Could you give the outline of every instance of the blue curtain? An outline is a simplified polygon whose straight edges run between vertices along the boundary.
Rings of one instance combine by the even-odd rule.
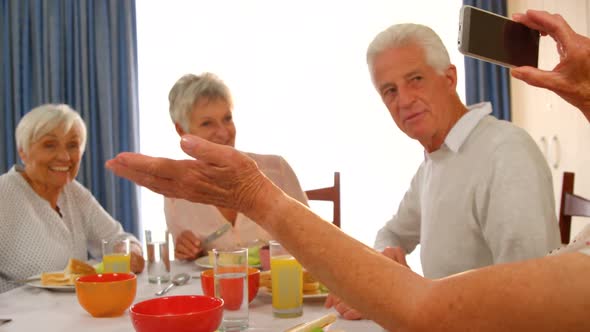
[[[37,105],[48,103],[67,103],[80,113],[88,128],[88,144],[82,161],[78,180],[89,189],[108,212],[130,232],[138,234],[138,215],[137,190],[134,184],[116,177],[104,169],[104,162],[121,151],[138,151],[137,45],[135,0],[0,0],[0,54],[1,58],[0,73],[0,170],[3,174],[14,164],[18,162],[14,139],[14,130],[22,115]]]
[[[511,121],[510,98],[510,77],[508,69],[497,65],[469,57],[465,57],[466,93],[467,105],[478,103],[484,101],[491,101],[493,109],[493,115],[500,119]],[[469,5],[502,15],[506,17],[507,11],[507,5],[506,0],[464,0],[464,5]]]

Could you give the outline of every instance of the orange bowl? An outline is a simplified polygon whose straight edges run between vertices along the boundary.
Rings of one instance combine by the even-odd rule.
[[[133,305],[130,309],[130,316],[134,327],[137,332],[160,332],[164,331],[187,332],[213,332],[220,326],[223,315],[223,300],[207,296],[182,295],[180,296],[174,296],[155,298],[140,302]]]
[[[237,279],[225,279],[224,281],[232,284],[228,285],[230,289],[236,288],[232,293],[232,294],[237,296],[228,297],[224,297],[226,304],[225,304],[230,310],[239,308],[242,298],[239,296],[244,293],[241,290],[241,283],[237,282]],[[248,301],[251,302],[256,296],[259,290],[260,270],[256,268],[248,267]],[[209,269],[201,272],[201,285],[203,293],[208,296],[214,297],[214,269]]]
[[[78,301],[83,308],[94,317],[114,317],[122,315],[125,311],[132,304],[136,294],[136,288],[137,284],[136,275],[131,273],[105,273],[92,275],[82,276],[76,279],[75,284],[76,293]]]

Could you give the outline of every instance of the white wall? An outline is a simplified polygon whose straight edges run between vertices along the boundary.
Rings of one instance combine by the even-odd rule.
[[[174,82],[183,74],[210,71],[218,74],[232,90],[235,101],[234,117],[237,128],[237,149],[283,155],[295,170],[305,190],[330,184],[334,170],[341,171],[343,231],[371,246],[376,232],[395,211],[423,155],[422,146],[408,138],[396,127],[371,84],[365,62],[366,47],[376,34],[391,24],[406,22],[427,24],[440,34],[451,54],[452,62],[458,67],[459,81],[458,91],[464,96],[463,58],[456,49],[457,25],[461,1],[320,1],[314,0],[284,1],[262,0],[238,1],[137,1],[141,153],[176,158],[186,158],[178,147],[178,139],[168,115],[167,94]],[[141,219],[145,228],[165,228],[162,197],[142,188]],[[311,206],[329,218],[329,206]],[[421,268],[413,256],[412,264],[419,272]]]

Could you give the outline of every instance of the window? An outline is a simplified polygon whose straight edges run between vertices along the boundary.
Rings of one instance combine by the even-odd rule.
[[[365,60],[366,47],[376,34],[395,22],[413,22],[427,24],[442,37],[458,70],[460,96],[464,95],[463,57],[456,49],[458,15],[462,2],[432,1],[289,1],[256,0],[244,1],[137,1],[141,153],[174,158],[186,158],[178,146],[179,140],[168,114],[167,94],[174,82],[185,73],[214,72],[222,78],[232,91],[235,103],[234,118],[237,129],[236,148],[246,151],[282,155],[295,170],[304,190],[331,184],[333,171],[341,171],[342,201],[342,229],[368,245],[372,245],[376,231],[395,213],[412,177],[423,158],[423,149],[418,143],[405,136],[395,125],[371,83]],[[142,188],[141,197],[141,219],[144,227],[152,229],[165,228],[162,197]],[[419,261],[409,263],[419,272]]]

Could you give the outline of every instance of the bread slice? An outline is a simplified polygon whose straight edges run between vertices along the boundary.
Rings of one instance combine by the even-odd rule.
[[[322,293],[321,286],[320,282],[312,275],[306,270],[304,268],[303,273],[303,294],[306,295],[313,295],[320,294]]]
[[[271,271],[269,270],[265,270],[267,271],[260,271],[260,279],[269,279],[270,281],[271,277]]]
[[[84,275],[96,274],[94,267],[82,261],[72,258],[70,258],[66,267],[63,272],[45,272],[41,274],[41,284],[45,286],[73,286],[77,278]]]
[[[87,275],[96,274],[96,271],[93,266],[90,265],[82,261],[78,260],[74,258],[70,258],[67,266],[64,271],[65,275],[76,275],[76,277],[83,275]]]
[[[75,285],[75,280],[79,277],[83,275],[79,274],[66,274],[62,272],[52,272],[48,273],[42,273],[41,278],[41,284],[45,286],[71,286]]]
[[[70,281],[70,285],[75,285],[75,282],[77,278],[83,276],[82,274],[71,274],[69,275]]]
[[[268,271],[261,271],[260,274],[259,279],[259,283],[260,287],[265,287],[269,289],[270,290],[272,286],[272,284],[271,273],[269,269]]]
[[[45,286],[61,286],[72,285],[70,276],[65,274],[65,273],[60,272],[50,273],[41,273],[41,284]]]
[[[319,282],[315,281],[317,282],[305,283],[303,283],[303,293],[306,294],[319,294],[320,292],[320,286]]]

